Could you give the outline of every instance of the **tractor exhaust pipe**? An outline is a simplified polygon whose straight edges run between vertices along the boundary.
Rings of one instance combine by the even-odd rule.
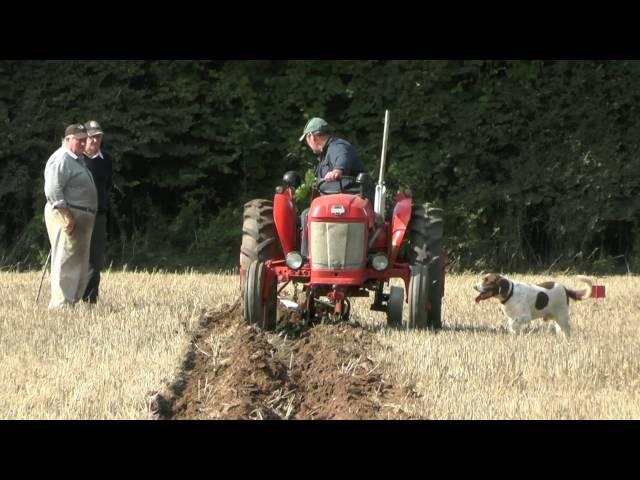
[[[384,218],[385,212],[385,200],[386,188],[384,180],[386,158],[388,137],[389,119],[390,115],[388,110],[385,110],[385,116],[382,148],[380,168],[378,183],[377,182],[375,190],[374,209],[376,216]]]

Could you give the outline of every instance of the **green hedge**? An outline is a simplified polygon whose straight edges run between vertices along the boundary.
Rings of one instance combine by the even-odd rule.
[[[285,170],[296,169],[303,174],[314,165],[315,158],[297,140],[305,121],[312,116],[323,116],[358,147],[365,162],[377,176],[385,108],[391,110],[388,189],[409,185],[418,201],[434,201],[445,208],[449,256],[453,269],[501,269],[590,268],[603,271],[637,268],[639,211],[640,61],[489,61],[477,60],[423,61],[146,61],[5,61],[0,63],[0,238],[0,265],[38,265],[49,250],[41,214],[44,204],[42,171],[47,158],[59,146],[65,124],[97,118],[106,130],[105,146],[116,158],[108,260],[116,264],[165,265],[169,262],[204,268],[223,268],[237,263],[242,203],[254,197],[269,197]]]

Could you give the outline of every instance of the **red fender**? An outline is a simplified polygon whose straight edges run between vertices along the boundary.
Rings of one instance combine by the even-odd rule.
[[[285,256],[290,252],[298,249],[298,238],[297,219],[293,197],[293,192],[291,188],[287,188],[280,192],[277,191],[274,197],[274,202],[273,213],[276,230],[278,236]]]
[[[411,218],[412,208],[412,197],[406,195],[402,192],[398,192],[396,196],[396,205],[393,212],[393,216],[391,224],[391,241],[389,255],[389,262],[391,266],[396,262],[399,250],[402,243]]]

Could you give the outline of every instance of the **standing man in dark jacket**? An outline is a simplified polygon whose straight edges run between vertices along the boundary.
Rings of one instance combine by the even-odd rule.
[[[85,124],[88,137],[86,143],[84,154],[86,158],[86,163],[93,176],[96,185],[98,196],[98,205],[90,248],[90,278],[83,296],[83,301],[96,304],[99,295],[100,273],[103,268],[107,237],[107,215],[109,203],[109,193],[112,187],[112,157],[101,149],[103,136],[103,130],[97,121],[91,120]]]

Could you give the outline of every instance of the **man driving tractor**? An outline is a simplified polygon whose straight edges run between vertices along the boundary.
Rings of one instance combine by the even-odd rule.
[[[318,158],[319,162],[316,168],[316,178],[319,180],[323,179],[328,182],[333,182],[338,180],[343,176],[357,177],[359,173],[368,173],[368,169],[360,159],[356,150],[352,144],[347,141],[332,134],[332,129],[324,119],[315,117],[308,121],[299,140],[301,142],[305,140],[310,149]],[[304,257],[308,257],[307,226],[308,207],[301,214],[302,236],[301,253]],[[345,184],[345,188],[350,187]]]
[[[331,181],[339,180],[342,175],[357,177],[358,173],[368,173],[367,167],[362,163],[356,150],[348,141],[337,137],[331,134],[332,130],[326,121],[321,118],[315,117],[308,121],[300,138],[300,143],[305,139],[307,144],[314,154],[318,156],[319,163],[316,168],[316,178]]]

